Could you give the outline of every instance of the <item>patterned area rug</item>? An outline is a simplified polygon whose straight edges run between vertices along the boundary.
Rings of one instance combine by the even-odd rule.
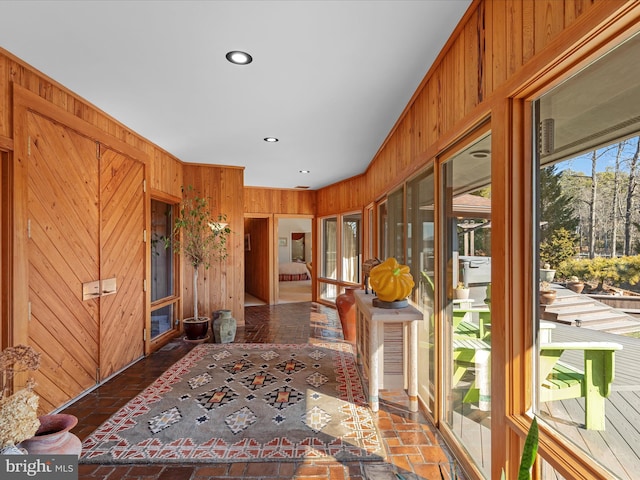
[[[117,412],[84,441],[80,463],[111,463],[275,461],[292,461],[305,458],[346,460],[353,459],[378,461],[384,458],[384,447],[367,404],[351,345],[339,343],[321,343],[301,345],[250,344],[201,344],[170,368],[148,388]]]

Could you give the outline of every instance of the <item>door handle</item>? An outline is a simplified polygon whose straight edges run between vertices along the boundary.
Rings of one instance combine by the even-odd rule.
[[[116,281],[116,277],[112,277],[114,278],[105,279],[101,280],[101,295],[104,296],[114,294],[117,292]]]

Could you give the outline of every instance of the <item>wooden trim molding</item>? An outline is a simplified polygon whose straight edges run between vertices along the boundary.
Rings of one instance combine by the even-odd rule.
[[[145,164],[149,164],[150,160],[146,152],[141,151],[122,141],[112,136],[95,126],[49,102],[45,99],[19,85],[14,83],[13,86],[13,101],[14,112],[21,108],[35,112],[53,121],[61,124],[85,136],[101,143],[111,149]],[[17,137],[14,130],[14,138],[18,138]]]
[[[3,151],[8,152],[13,151],[13,140],[14,139],[0,135],[0,151]]]

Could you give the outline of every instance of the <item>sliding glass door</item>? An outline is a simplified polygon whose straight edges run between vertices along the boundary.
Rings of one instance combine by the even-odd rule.
[[[490,478],[491,446],[491,317],[488,298],[491,279],[491,152],[490,135],[486,135],[449,158],[442,165],[442,189],[440,209],[443,244],[441,270],[443,281],[439,290],[442,301],[442,349],[443,353],[442,402],[443,419],[449,429],[483,473]]]
[[[407,261],[416,284],[414,295],[415,302],[424,313],[424,321],[419,323],[418,370],[419,384],[418,388],[420,397],[431,413],[435,410],[435,303],[435,281],[436,277],[435,264],[434,193],[434,178],[433,165],[408,182],[406,190],[407,218]]]

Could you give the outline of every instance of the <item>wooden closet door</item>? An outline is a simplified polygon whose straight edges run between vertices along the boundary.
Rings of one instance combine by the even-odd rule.
[[[143,188],[144,172],[142,164],[119,153],[102,147],[100,155],[101,172],[100,176],[101,190],[101,262],[100,269],[102,281],[111,278],[116,278],[117,293],[101,296],[100,349],[100,374],[101,380],[108,377],[143,355],[144,347],[144,307],[145,249],[143,235],[145,227],[144,193]]]
[[[28,250],[30,319],[28,325],[29,343],[42,354],[41,368],[33,375],[37,383],[36,391],[40,396],[40,411],[48,412],[82,393],[96,383],[99,349],[99,298],[83,301],[82,284],[99,278],[99,259],[98,162],[95,142],[38,114],[28,112],[27,127],[29,137],[28,176],[28,221],[30,236]],[[14,279],[20,282],[28,279]]]

